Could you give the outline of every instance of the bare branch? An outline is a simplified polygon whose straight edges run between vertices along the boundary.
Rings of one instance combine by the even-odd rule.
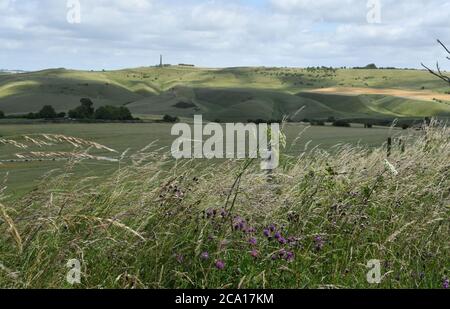
[[[430,72],[430,73],[439,78],[450,84],[450,77],[445,75],[441,70],[439,64],[439,62],[438,61],[436,65],[437,71],[438,72],[436,72],[423,64],[422,62],[421,64],[422,66]],[[446,52],[450,54],[450,50],[439,40],[436,41],[446,50]],[[446,57],[446,58],[450,60],[450,57]]]

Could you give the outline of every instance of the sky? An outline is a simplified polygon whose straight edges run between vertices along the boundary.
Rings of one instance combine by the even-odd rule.
[[[450,45],[450,1],[446,0],[214,0],[207,1],[197,0],[0,0],[0,69],[33,70],[64,67],[70,69],[97,70],[107,70],[154,65],[159,63],[159,55],[164,54],[164,62],[169,64],[188,63],[203,67],[264,66],[291,67],[324,66],[343,67],[363,66],[372,63],[385,67],[389,66],[419,68],[421,61],[433,67],[438,59],[443,69],[450,70],[450,61],[446,59],[444,50],[436,43],[437,38]]]

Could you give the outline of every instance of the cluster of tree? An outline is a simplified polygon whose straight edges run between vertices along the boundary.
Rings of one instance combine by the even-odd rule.
[[[6,118],[5,117],[5,116],[4,112],[0,110],[0,119]]]
[[[337,120],[333,122],[333,126],[338,127],[351,127],[351,126],[350,122],[343,120]]]
[[[352,69],[371,69],[375,70],[379,68],[374,64],[372,63],[373,64],[369,64],[364,67],[355,67]]]
[[[247,123],[262,124],[266,123],[267,124],[282,123],[282,120],[271,119],[269,120],[259,119],[251,120],[253,119],[249,119],[248,118]]]
[[[72,110],[69,111],[69,118],[76,119],[85,119],[108,120],[120,120],[118,121],[134,120],[133,116],[127,107],[123,106],[118,107],[106,105],[107,106],[102,106],[96,109],[94,109],[92,101],[88,98],[82,98],[80,101],[81,105]]]
[[[16,118],[33,119],[53,119],[64,118],[67,114],[63,112],[57,113],[53,106],[49,105],[46,105],[42,107],[42,108],[39,112],[35,113],[30,112],[30,113],[23,115],[17,115],[13,116]]]
[[[171,116],[166,114],[165,116],[164,114],[162,121],[164,122],[171,123],[175,123],[179,122],[179,118],[175,116]]]

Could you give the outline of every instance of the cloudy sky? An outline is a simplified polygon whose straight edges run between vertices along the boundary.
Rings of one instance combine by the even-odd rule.
[[[79,69],[112,69],[153,65],[159,62],[159,54],[164,54],[165,62],[174,64],[187,63],[210,67],[247,66],[360,66],[375,62],[378,66],[419,67],[421,60],[432,65],[440,58],[444,69],[450,69],[450,61],[445,61],[445,54],[435,41],[438,37],[450,46],[450,1],[444,0],[211,0],[0,0],[0,68],[31,70],[60,67]],[[77,19],[77,1],[80,5],[80,20]],[[382,8],[378,16],[378,1]]]

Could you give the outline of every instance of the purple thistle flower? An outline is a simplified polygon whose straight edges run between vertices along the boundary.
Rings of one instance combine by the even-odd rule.
[[[273,232],[276,230],[275,224],[274,226],[273,224],[269,226],[270,231]]]
[[[265,237],[270,237],[270,233],[269,229],[264,229],[263,233]]]
[[[285,257],[286,261],[291,262],[294,260],[295,256],[293,252],[287,252]]]
[[[283,237],[280,237],[278,240],[280,244],[284,245],[287,244],[287,240]]]
[[[225,263],[221,260],[217,260],[215,264],[215,265],[217,269],[222,270],[225,268]]]
[[[215,216],[215,213],[216,211],[210,208],[211,209],[207,209],[206,212],[207,218],[211,218]]]
[[[224,209],[222,209],[220,213],[221,217],[224,218],[228,215],[228,212]]]
[[[251,256],[254,258],[258,258],[259,256],[259,252],[255,249],[251,251]]]
[[[315,244],[316,250],[319,251],[322,249],[323,249],[325,243],[321,236],[316,236],[314,240]]]
[[[282,239],[282,237],[280,232],[276,232],[274,238],[275,236],[275,239],[279,240],[281,237]]]
[[[445,278],[443,282],[443,289],[449,289],[450,283],[450,282],[448,278]]]
[[[272,260],[277,260],[278,258],[277,254],[273,254],[271,257]]]
[[[203,252],[200,256],[202,260],[208,260],[209,258],[209,253],[207,252]]]
[[[257,245],[257,239],[253,237],[249,239],[249,243],[254,246]]]
[[[248,234],[252,234],[256,232],[256,229],[253,227],[247,227],[246,233]]]
[[[285,257],[287,252],[286,251],[285,249],[281,249],[279,252],[279,256],[280,258],[284,258]]]

